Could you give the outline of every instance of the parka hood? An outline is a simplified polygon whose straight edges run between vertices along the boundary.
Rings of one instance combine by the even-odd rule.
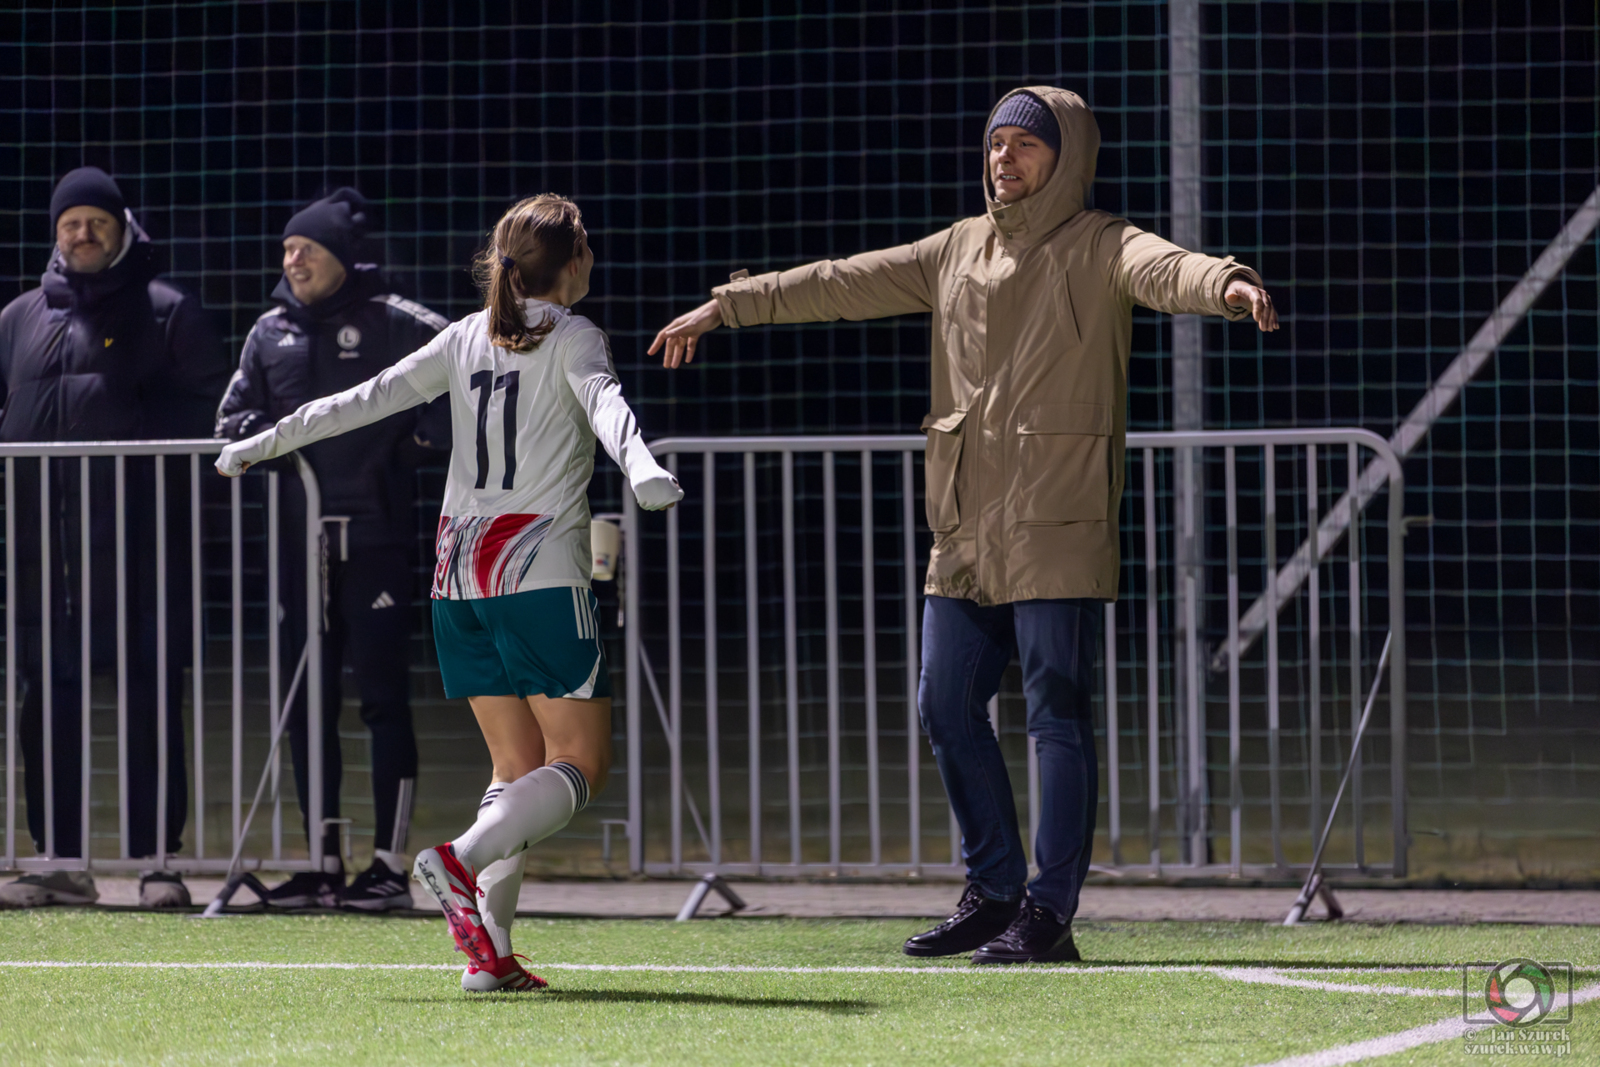
[[[998,237],[1007,245],[1025,247],[1039,241],[1084,209],[1095,174],[1100,136],[1092,111],[1077,93],[1050,86],[1032,86],[1011,90],[997,101],[986,120],[982,159],[982,177],[988,218]],[[988,163],[988,127],[1000,105],[1020,91],[1033,94],[1049,107],[1060,125],[1061,147],[1055,171],[1042,189],[1021,200],[1007,205],[997,201]]]

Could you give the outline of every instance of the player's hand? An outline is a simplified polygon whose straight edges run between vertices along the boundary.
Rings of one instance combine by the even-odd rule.
[[[238,458],[236,448],[233,444],[223,449],[215,464],[216,470],[225,477],[237,477],[243,474],[251,464]]]
[[[718,302],[713,299],[689,312],[676,318],[657,334],[647,354],[654,355],[663,351],[663,367],[675,370],[684,363],[692,362],[699,337],[723,324],[722,314]]]
[[[663,470],[659,475],[645,479],[633,488],[641,509],[649,511],[666,510],[672,508],[684,497],[684,493],[676,479],[669,473]]]
[[[1261,332],[1271,332],[1279,329],[1279,320],[1270,296],[1264,289],[1253,285],[1241,278],[1236,277],[1229,283],[1224,296],[1225,302],[1232,307],[1250,306],[1253,317]]]

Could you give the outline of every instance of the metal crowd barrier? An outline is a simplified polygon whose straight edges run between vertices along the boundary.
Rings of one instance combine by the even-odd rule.
[[[211,440],[167,441],[4,444],[6,609],[5,634],[5,837],[0,869],[28,872],[48,870],[226,872],[243,843],[243,803],[248,791],[245,762],[247,684],[244,582],[243,478],[229,480],[229,692],[224,699],[206,681],[220,665],[207,659],[204,599],[206,571],[202,541],[202,478],[218,478],[209,461],[226,442]],[[145,858],[130,856],[128,805],[128,540],[125,521],[132,503],[126,493],[128,460],[137,457],[188,457],[191,660],[192,811],[185,854],[168,855],[167,826],[168,732],[184,724],[169,722],[167,668],[173,653],[167,638],[169,612],[186,610],[169,602],[168,589],[167,458],[153,460],[155,533],[158,792],[156,806],[157,856]],[[50,747],[54,720],[51,653],[52,565],[51,462],[78,460],[79,492],[80,652],[82,739],[82,857],[68,858],[54,855],[54,782]],[[44,856],[23,855],[18,840],[18,705],[17,469],[32,462],[40,470],[41,658],[46,848]],[[91,831],[92,732],[92,618],[91,517],[102,507],[115,507],[118,852],[115,857],[94,855]],[[295,457],[305,496],[305,641],[297,672],[310,682],[321,677],[322,587],[322,516],[318,484],[307,463]],[[217,705],[226,703],[230,716],[231,837],[224,853],[206,835],[207,720]],[[322,833],[311,833],[307,859],[283,857],[278,767],[271,767],[274,801],[271,855],[244,857],[243,869],[316,870],[322,866]],[[279,604],[281,514],[278,471],[268,470],[266,478],[266,602]],[[267,612],[266,693],[249,693],[252,700],[263,697],[275,722],[292,696],[282,692],[279,610]],[[309,767],[322,765],[322,692],[319,684],[306,685]],[[113,501],[90,499],[91,459],[112,457],[116,489]],[[310,775],[311,826],[324,825],[321,774]]]
[[[926,438],[918,436],[676,438],[654,441],[652,450],[677,474],[683,460],[688,504],[651,520],[648,558],[642,516],[629,496],[623,524],[629,867],[635,874],[793,876],[833,874],[950,876],[960,871],[959,837],[951,814],[948,859],[925,855],[921,769],[931,760],[917,720],[919,609],[926,557],[919,554],[916,476]],[[1314,559],[1322,561],[1334,545],[1318,545],[1318,447],[1343,447],[1351,487],[1357,482],[1361,449],[1374,454],[1387,471],[1389,494],[1385,536],[1386,591],[1366,591],[1357,540],[1348,549],[1351,730],[1368,686],[1361,669],[1378,658],[1363,651],[1363,600],[1386,606],[1388,641],[1390,863],[1370,863],[1364,851],[1361,774],[1353,776],[1354,866],[1324,868],[1403,876],[1406,856],[1403,478],[1400,462],[1384,439],[1363,429],[1327,429],[1127,434],[1128,483],[1123,502],[1123,544],[1143,542],[1143,565],[1124,569],[1123,619],[1144,621],[1146,761],[1123,750],[1117,686],[1117,604],[1106,604],[1105,732],[1101,750],[1110,868],[1127,871],[1239,874],[1303,871],[1322,831],[1321,772],[1330,769],[1322,754],[1319,572],[1334,569],[1331,559],[1311,567],[1307,601],[1310,695],[1304,698],[1308,809],[1303,853],[1288,859],[1282,794],[1279,615],[1285,604],[1270,600],[1264,658],[1266,763],[1244,766],[1241,675],[1238,451],[1262,452],[1262,586],[1269,599],[1277,588],[1278,456],[1285,449],[1305,450],[1307,485],[1300,499]],[[1163,727],[1162,566],[1159,548],[1157,454],[1178,449],[1221,449],[1224,480],[1228,637],[1221,653],[1227,669],[1227,763],[1210,759],[1202,696],[1191,693]],[[874,479],[887,467],[898,467],[898,594],[904,679],[887,697],[879,691],[877,556]],[[821,597],[826,701],[826,783],[810,781],[802,767],[797,602]],[[859,527],[861,721],[844,722],[841,664],[839,505],[850,507]],[[782,641],[784,729],[786,835],[771,849],[762,768],[763,651]],[[1226,808],[1231,849],[1226,861],[1209,860],[1205,826],[1163,830],[1163,775],[1184,784],[1226,779],[1225,788],[1209,790],[1205,810]],[[797,587],[796,457],[821,458],[821,589]],[[844,853],[841,739],[847,730],[865,732],[866,841],[852,856]],[[722,540],[742,536],[742,559],[718,559],[717,456],[742,456],[742,531],[722,530]],[[1248,864],[1241,853],[1246,770],[1251,781],[1267,778],[1271,813],[1272,860]],[[744,766],[728,766],[721,681],[740,672],[720,657],[724,645],[741,645],[744,729]],[[686,628],[680,535],[686,514],[700,521],[700,630]],[[1123,863],[1125,776],[1143,777],[1148,864]],[[686,751],[685,640],[700,643],[699,681],[706,751],[692,761]],[[779,528],[757,522],[757,456],[776,456],[781,467]],[[782,574],[782,634],[762,632],[758,570],[775,559]],[[884,830],[882,781],[888,771],[904,776],[905,836],[895,841]],[[719,584],[742,568],[743,633],[718,626]],[[665,738],[666,797],[648,785],[645,728],[654,719]],[[890,754],[880,743],[880,707],[886,700],[904,711],[904,751]],[[814,844],[808,857],[802,825],[807,795],[827,812],[826,859]],[[837,492],[839,458],[859,464],[860,502],[855,507]],[[1027,836],[1038,819],[1037,762],[1028,739]],[[665,631],[665,696],[649,649]],[[744,778],[745,797],[727,793],[722,779],[731,770]],[[747,826],[728,836],[728,809],[742,807]],[[1180,845],[1180,855],[1163,858],[1163,833]],[[686,848],[685,806],[700,848]],[[1351,517],[1347,537],[1360,538],[1360,516]],[[1128,589],[1130,575],[1141,572],[1144,588]],[[898,464],[873,463],[882,452],[899,458]],[[998,697],[989,712],[998,730]],[[736,470],[723,463],[724,485]],[[703,819],[696,794],[709,802]]]

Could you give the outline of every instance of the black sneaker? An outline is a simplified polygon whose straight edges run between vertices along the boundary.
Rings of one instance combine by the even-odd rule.
[[[357,875],[341,895],[341,905],[347,909],[374,912],[413,907],[408,877],[393,871],[380,859],[375,858],[369,868]]]
[[[904,943],[903,953],[913,956],[943,956],[970,952],[987,943],[1007,929],[1018,914],[1020,901],[1002,901],[985,898],[975,885],[969,883],[952,915],[933,929],[914,936]]]
[[[265,900],[266,905],[271,908],[290,909],[337,906],[344,886],[342,873],[304,871],[294,875],[285,882],[269,890]]]
[[[1074,944],[1069,923],[1062,922],[1048,909],[1029,900],[1012,923],[998,937],[977,949],[972,958],[973,964],[1000,964],[1078,962],[1082,960]]]
[[[141,874],[139,907],[149,909],[186,908],[192,905],[191,896],[179,873],[170,871],[152,871]]]

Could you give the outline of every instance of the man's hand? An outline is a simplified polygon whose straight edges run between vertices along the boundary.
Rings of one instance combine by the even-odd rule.
[[[1225,302],[1232,307],[1242,307],[1248,305],[1251,309],[1253,317],[1261,332],[1271,332],[1279,329],[1279,320],[1270,296],[1264,289],[1254,286],[1242,278],[1236,277],[1229,283],[1224,296]]]
[[[675,319],[657,334],[647,354],[654,355],[663,350],[663,367],[675,370],[684,363],[692,362],[698,338],[702,335],[722,325],[723,321],[719,304],[714,299]]]

